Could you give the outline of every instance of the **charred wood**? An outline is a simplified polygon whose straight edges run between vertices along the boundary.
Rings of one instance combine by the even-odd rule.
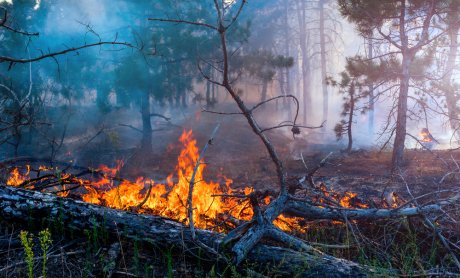
[[[172,246],[182,247],[189,252],[198,252],[199,247],[193,238],[189,228],[177,222],[162,217],[150,215],[142,215],[98,206],[67,198],[61,198],[54,195],[0,185],[0,220],[34,223],[60,221],[66,229],[86,230],[84,229],[103,228],[114,236],[119,230],[124,238],[135,239],[159,248],[168,248]],[[276,267],[282,276],[291,277],[295,273],[307,276],[326,274],[331,277],[342,277],[346,276],[363,277],[371,273],[378,273],[378,270],[363,266],[356,263],[320,253],[300,252],[281,247],[275,247],[258,243],[248,252],[245,262],[260,271],[272,267]],[[199,242],[218,250],[225,235],[210,231],[197,229],[195,234]],[[221,248],[219,252],[225,252],[225,248]],[[217,260],[216,256],[208,254],[213,257]]]

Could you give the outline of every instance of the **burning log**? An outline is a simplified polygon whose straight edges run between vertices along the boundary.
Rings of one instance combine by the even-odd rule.
[[[0,184],[0,219],[21,222],[34,223],[52,222],[59,221],[68,229],[84,230],[103,227],[108,232],[114,235],[121,231],[124,238],[137,240],[161,248],[180,247],[191,252],[200,247],[193,238],[189,228],[177,222],[162,217],[150,215],[143,215],[107,208],[49,194],[17,188],[8,187]],[[329,273],[338,276],[363,276],[377,272],[378,270],[356,264],[356,263],[315,252],[297,252],[290,249],[269,246],[259,243],[247,254],[246,261],[249,265],[258,266],[262,269],[272,266],[277,267],[287,276],[292,277],[293,273],[309,276],[321,273]],[[225,235],[215,232],[197,229],[196,236],[198,241],[217,250]],[[213,254],[208,254],[216,260],[219,258]],[[206,248],[200,252],[207,252]]]

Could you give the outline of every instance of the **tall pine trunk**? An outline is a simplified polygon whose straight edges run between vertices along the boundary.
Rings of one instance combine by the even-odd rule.
[[[353,120],[355,105],[355,85],[354,81],[353,81],[350,86],[349,92],[350,100],[350,107],[348,123],[347,131],[348,139],[347,153],[350,153],[352,149],[353,142],[352,129],[353,124]]]
[[[150,96],[148,91],[144,90],[142,93],[141,105],[142,127],[142,134],[141,147],[144,153],[149,154],[153,153],[152,152],[152,128],[150,110]]]
[[[369,95],[369,123],[368,130],[370,135],[373,136],[374,132],[374,125],[375,105],[374,84],[372,83],[368,85]],[[368,59],[373,59],[373,43],[372,39],[368,39]]]
[[[300,7],[297,7],[297,12],[299,28],[300,50],[301,50],[302,62],[301,66],[302,68],[302,76],[303,104],[303,121],[306,126],[308,123],[308,116],[310,112],[311,103],[310,86],[310,60],[308,48],[308,42],[305,17],[306,16],[305,11],[306,9],[304,1],[300,1]]]
[[[459,116],[457,104],[458,99],[455,95],[452,82],[452,77],[455,66],[457,56],[458,48],[458,34],[460,26],[456,25],[453,25],[448,33],[450,41],[450,45],[448,57],[445,74],[443,78],[443,82],[447,89],[445,92],[446,101],[449,120],[450,125],[453,131],[457,134],[460,127],[459,120]]]
[[[285,55],[286,57],[290,57],[290,36],[289,15],[289,1],[285,1],[285,13],[284,17],[285,31]],[[286,89],[285,94],[290,96],[291,92],[291,83],[290,68],[288,67],[284,70],[286,71],[285,76],[285,87]],[[289,99],[285,98],[283,103],[286,108],[288,111],[288,119],[292,119],[292,106],[290,105],[291,101]]]
[[[262,89],[261,96],[261,102],[264,102],[267,98],[268,81],[265,79],[263,79]]]
[[[405,141],[406,135],[407,114],[408,104],[408,97],[410,74],[409,69],[414,55],[410,55],[407,52],[403,52],[402,71],[400,81],[400,90],[398,99],[397,110],[397,117],[394,144],[392,158],[392,171],[394,172],[402,164],[404,156]]]
[[[325,0],[319,0],[318,5],[320,16],[319,21],[320,27],[319,25],[320,37],[320,45],[321,67],[321,82],[322,86],[323,104],[323,121],[327,121],[328,117],[329,98],[326,79],[327,75],[326,47],[325,36],[325,25],[324,10],[324,6]]]

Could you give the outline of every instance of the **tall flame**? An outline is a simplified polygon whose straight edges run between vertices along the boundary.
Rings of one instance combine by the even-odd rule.
[[[142,177],[138,177],[135,182],[119,178],[119,173],[123,166],[123,160],[116,161],[116,166],[112,168],[102,165],[97,169],[92,169],[99,174],[97,180],[85,180],[60,171],[56,168],[39,166],[37,177],[41,171],[58,173],[58,184],[50,189],[59,196],[66,197],[70,194],[65,184],[78,184],[86,189],[81,198],[86,202],[110,207],[123,210],[133,210],[160,215],[188,224],[187,201],[191,178],[199,157],[199,150],[191,130],[183,132],[179,139],[182,148],[177,160],[175,171],[168,176],[164,184],[155,182],[154,180]],[[194,223],[197,228],[211,228],[222,232],[222,227],[215,224],[219,222],[249,220],[253,217],[253,212],[248,200],[232,198],[231,195],[241,195],[230,187],[233,181],[227,177],[222,177],[222,182],[206,181],[204,177],[205,164],[202,160],[197,168],[194,180],[195,184],[192,199]],[[368,208],[369,205],[358,200],[356,193],[348,192],[342,195],[322,185],[319,189],[324,197],[319,197],[316,202],[323,203],[328,202],[323,198],[328,198],[346,208]],[[286,231],[306,231],[307,227],[301,224],[303,219],[281,215],[272,222],[278,227]],[[6,183],[11,186],[19,186],[29,179],[31,168],[28,164],[26,173],[21,173],[17,167],[13,169]],[[241,191],[247,196],[255,190],[251,187],[246,187]],[[262,201],[262,206],[268,205],[271,201],[271,197],[267,196]]]
[[[114,187],[108,177],[116,175],[120,169],[112,169],[105,166],[99,168],[106,176],[91,185],[84,185],[88,192],[82,196],[83,200],[90,203],[106,205],[110,207],[124,210],[136,207],[141,211],[149,210],[159,215],[187,223],[187,199],[190,181],[196,164],[199,158],[197,142],[193,137],[192,131],[184,131],[179,140],[182,145],[182,149],[178,158],[175,173],[168,176],[166,184],[156,184],[153,180],[140,177],[134,182],[123,180],[120,185]],[[202,175],[206,165],[201,161],[195,175],[195,183],[192,198],[192,203],[194,210],[194,220],[197,227],[204,228],[208,226],[210,219],[216,219],[225,212],[230,212],[230,216],[241,219],[251,217],[252,212],[243,216],[239,214],[242,210],[237,208],[243,204],[229,198],[224,199],[223,195],[229,195],[234,192],[230,187],[231,179],[225,178],[225,185],[210,181],[206,181]],[[173,182],[173,176],[177,177],[177,181]]]
[[[15,187],[20,185],[24,182],[29,179],[30,170],[30,166],[28,164],[27,167],[27,171],[24,175],[20,173],[18,168],[14,168],[10,174],[10,176],[7,180],[7,182],[6,182],[8,186],[13,186]]]

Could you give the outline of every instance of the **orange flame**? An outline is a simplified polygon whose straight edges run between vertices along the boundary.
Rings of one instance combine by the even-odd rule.
[[[344,196],[340,198],[340,204],[342,207],[349,208],[368,208],[369,206],[370,205],[360,202],[359,200],[356,193],[346,191]]]
[[[15,187],[20,185],[24,182],[29,179],[30,170],[30,166],[28,164],[27,166],[27,171],[25,174],[21,174],[19,171],[19,169],[15,167],[10,174],[10,176],[7,181],[7,185]]]
[[[420,135],[421,139],[420,141],[425,143],[429,143],[433,141],[432,137],[430,133],[427,129],[422,129],[422,130],[419,135]]]
[[[102,165],[96,170],[100,175],[99,179],[92,181],[78,178],[66,173],[59,173],[59,180],[66,181],[53,188],[57,195],[63,197],[69,196],[66,184],[79,184],[87,190],[81,197],[86,202],[101,205],[123,210],[135,209],[136,211],[152,213],[170,218],[188,224],[188,217],[187,200],[190,182],[192,176],[199,157],[199,150],[191,130],[183,132],[179,139],[182,146],[174,173],[169,174],[164,185],[148,178],[140,177],[134,182],[117,178],[124,164],[121,160],[116,161],[116,166],[112,168]],[[218,219],[225,219],[250,220],[254,214],[248,200],[243,201],[230,197],[238,192],[230,187],[233,181],[222,175],[222,182],[206,181],[204,177],[205,163],[201,161],[195,174],[195,184],[192,199],[194,221],[196,228],[211,228],[220,231],[224,229],[216,225]],[[329,189],[325,185],[321,185],[319,189],[322,193],[322,197],[318,197],[317,202],[323,204],[331,204],[330,200],[343,207],[350,208],[356,207],[368,209],[369,205],[358,200],[356,193],[346,192],[342,195]],[[295,230],[305,232],[307,227],[301,224],[303,219],[281,215],[272,222],[282,230],[289,231]],[[17,186],[29,179],[30,168],[27,164],[27,173],[21,174],[18,168],[14,168],[7,182],[11,186]],[[268,205],[271,201],[271,197],[267,196],[260,201],[262,206]],[[255,191],[252,187],[246,187],[242,191],[246,196]],[[38,171],[56,171],[57,169],[41,166]]]
[[[89,191],[82,197],[85,202],[106,205],[110,207],[124,210],[137,207],[142,211],[152,211],[157,214],[187,223],[187,199],[190,181],[199,156],[197,144],[191,130],[183,132],[179,139],[183,147],[180,153],[175,170],[177,181],[173,181],[174,174],[169,175],[166,184],[157,184],[152,180],[141,177],[134,182],[124,181],[117,187],[112,187],[109,177],[117,174],[121,167],[112,169],[104,166],[99,169],[106,175],[91,186],[87,185],[84,187]],[[242,204],[230,198],[224,199],[223,195],[229,195],[234,192],[230,187],[231,179],[225,178],[225,185],[210,181],[206,181],[203,176],[205,165],[202,160],[196,171],[194,189],[192,200],[194,211],[194,220],[197,227],[204,228],[209,225],[209,220],[217,219],[221,214],[228,211],[232,217],[242,219],[242,212],[246,214],[243,218],[248,219],[252,216],[252,211],[249,213],[243,209]],[[245,188],[245,193],[252,192],[251,188]],[[97,191],[103,188],[112,188],[107,191]]]

